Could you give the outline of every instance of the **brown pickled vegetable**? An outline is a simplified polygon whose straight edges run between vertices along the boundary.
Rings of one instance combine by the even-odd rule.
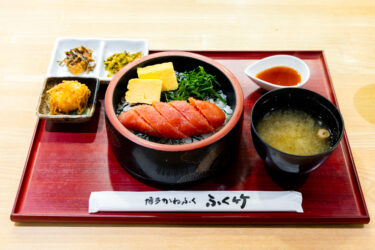
[[[93,51],[84,47],[85,46],[81,46],[76,48],[75,48],[65,52],[66,56],[62,61],[58,61],[60,66],[64,65],[64,63],[67,67],[69,72],[73,74],[74,75],[78,75],[84,72],[87,73],[94,70],[94,69],[96,65],[93,58],[92,57],[92,53]]]
[[[110,73],[106,76],[110,77],[115,74],[126,65],[131,62],[142,57],[142,53],[141,51],[131,54],[125,51],[122,53],[116,53],[107,58],[105,62],[104,61],[105,69]]]

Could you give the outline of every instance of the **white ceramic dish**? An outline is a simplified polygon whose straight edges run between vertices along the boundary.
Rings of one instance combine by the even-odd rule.
[[[292,87],[302,87],[308,80],[310,76],[310,71],[308,67],[304,61],[296,57],[287,55],[276,55],[274,56],[267,57],[248,66],[245,70],[245,74],[249,77],[258,85],[262,88],[266,90],[271,90]],[[257,78],[256,75],[260,72],[269,68],[275,67],[278,66],[285,66],[290,67],[298,71],[301,76],[301,82],[296,85],[292,86],[282,86],[273,84]]]
[[[126,39],[128,40],[120,39],[107,39],[109,40],[104,40],[103,54],[102,62],[104,62],[107,58],[115,53],[118,53],[126,51],[125,50],[129,53],[135,53],[141,51],[142,53],[142,57],[147,56],[149,52],[148,47],[148,41],[144,39],[136,40],[132,40]],[[100,68],[100,74],[99,76],[100,80],[104,81],[108,81],[112,80],[113,76],[109,77],[106,76],[110,73],[109,72],[105,70],[104,64],[102,64]]]
[[[58,62],[65,58],[65,52],[82,45],[89,49],[93,50],[93,58],[96,64],[94,70],[88,73],[83,73],[76,76],[81,77],[96,77],[101,81],[105,81],[109,82],[113,77],[107,77],[108,72],[104,69],[104,60],[111,55],[115,53],[122,52],[125,50],[131,53],[141,51],[143,56],[148,55],[148,41],[144,39],[108,39],[86,38],[74,38],[65,37],[56,39],[53,51],[47,73],[46,77],[57,77],[74,76],[67,69],[66,65],[60,66]]]

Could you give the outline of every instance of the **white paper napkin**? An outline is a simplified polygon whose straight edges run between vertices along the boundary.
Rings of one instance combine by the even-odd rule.
[[[129,212],[133,211],[152,212],[160,211],[167,212],[262,212],[294,212],[303,213],[302,204],[302,193],[295,191],[166,191],[144,192],[116,191],[102,191],[100,192],[92,192],[89,201],[89,213],[104,212]]]

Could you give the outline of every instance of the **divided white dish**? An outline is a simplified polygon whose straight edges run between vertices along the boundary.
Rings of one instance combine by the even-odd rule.
[[[53,51],[47,73],[46,77],[55,77],[74,76],[67,69],[66,65],[60,66],[58,62],[65,58],[65,52],[82,45],[93,51],[93,58],[95,61],[96,65],[93,71],[88,73],[83,73],[76,76],[83,77],[95,77],[102,81],[110,81],[113,77],[107,77],[108,71],[105,70],[104,65],[104,60],[108,57],[115,53],[124,52],[125,50],[130,53],[134,53],[140,51],[142,52],[142,56],[148,55],[148,41],[144,39],[107,39],[85,38],[73,38],[65,37],[56,39]]]
[[[245,70],[245,74],[249,77],[258,85],[262,88],[266,90],[270,90],[283,88],[294,87],[302,87],[308,80],[310,76],[310,71],[306,63],[302,60],[296,57],[287,55],[277,55],[273,56],[267,57],[248,66]],[[301,76],[301,82],[296,85],[292,86],[282,86],[270,83],[260,79],[256,77],[257,74],[265,70],[277,66],[286,66],[294,69],[298,71]]]

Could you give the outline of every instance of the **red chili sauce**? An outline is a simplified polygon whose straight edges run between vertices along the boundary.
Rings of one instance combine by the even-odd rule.
[[[285,86],[292,86],[297,85],[300,81],[301,83],[301,77],[299,73],[294,69],[289,67],[283,66],[276,66],[278,67],[273,67],[260,72],[255,76],[258,78],[267,82],[278,85]]]

